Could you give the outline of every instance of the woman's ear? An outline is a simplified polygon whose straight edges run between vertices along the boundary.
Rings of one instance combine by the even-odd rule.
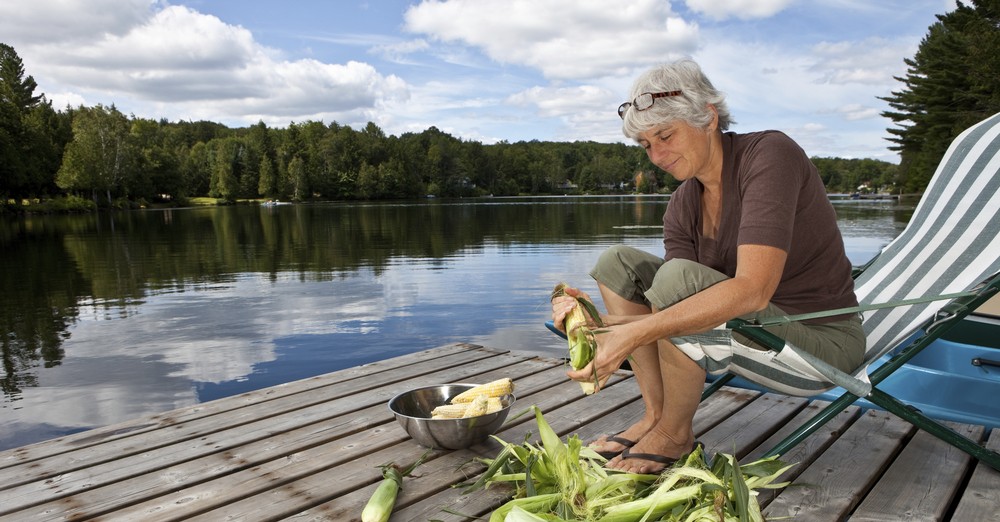
[[[718,130],[719,116],[717,110],[713,104],[707,104],[707,108],[711,111],[713,115],[712,119],[707,128],[707,130],[712,131]]]

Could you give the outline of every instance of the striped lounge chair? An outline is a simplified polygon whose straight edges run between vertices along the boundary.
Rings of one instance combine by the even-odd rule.
[[[760,326],[807,318],[818,314],[764,319],[753,325],[741,320],[730,321],[726,326],[771,347],[771,364],[757,372],[736,367],[733,373],[779,392],[802,396],[813,395],[840,386],[846,392],[766,454],[776,455],[785,453],[861,397],[964,451],[1000,471],[1000,456],[915,410],[878,388],[879,383],[1000,290],[1000,114],[996,114],[965,130],[949,147],[906,228],[855,276],[855,285],[867,341],[866,360],[853,374],[843,373],[763,330]],[[732,372],[717,380],[706,389],[703,400],[732,377]],[[841,310],[828,312],[831,316],[845,312]]]

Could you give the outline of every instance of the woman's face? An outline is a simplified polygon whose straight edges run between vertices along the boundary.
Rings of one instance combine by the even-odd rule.
[[[640,134],[637,141],[645,150],[652,163],[679,181],[684,181],[693,177],[701,178],[721,173],[721,154],[715,154],[718,143],[716,143],[715,121],[706,130],[694,127],[681,120],[677,120],[650,129]]]

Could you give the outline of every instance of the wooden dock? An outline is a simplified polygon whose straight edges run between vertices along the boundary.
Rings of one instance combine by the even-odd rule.
[[[458,343],[118,424],[0,453],[0,520],[34,521],[39,520],[356,520],[381,477],[377,466],[391,461],[408,465],[427,451],[408,438],[385,405],[398,392],[425,385],[452,382],[484,382],[501,377],[514,378],[518,400],[499,437],[518,442],[536,426],[531,415],[512,418],[531,403],[541,408],[552,427],[562,435],[577,433],[585,441],[627,426],[643,412],[638,389],[630,373],[623,372],[600,394],[587,397],[566,376],[563,361]],[[983,521],[1000,519],[1000,474],[884,412],[849,410],[781,459],[798,464],[787,477],[798,484],[764,500],[766,516],[813,522],[843,520]],[[803,399],[726,387],[704,403],[696,415],[695,430],[708,450],[735,454],[742,460],[760,455],[818,406]],[[435,452],[404,484],[392,521],[470,520],[487,514],[505,500],[505,491],[495,489],[466,494],[451,485],[467,481],[484,469],[473,457],[495,455],[500,446],[491,441],[468,450]],[[955,425],[959,429],[1000,448],[1000,429],[985,437],[983,427]]]

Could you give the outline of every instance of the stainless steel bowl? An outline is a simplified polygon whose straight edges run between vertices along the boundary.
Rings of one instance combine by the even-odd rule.
[[[435,407],[446,404],[456,395],[475,386],[471,384],[444,384],[424,387],[401,393],[390,400],[387,406],[406,432],[419,444],[428,448],[445,449],[463,449],[484,441],[502,426],[515,400],[513,393],[500,399],[504,407],[499,411],[481,416],[458,419],[431,419],[431,412]]]

